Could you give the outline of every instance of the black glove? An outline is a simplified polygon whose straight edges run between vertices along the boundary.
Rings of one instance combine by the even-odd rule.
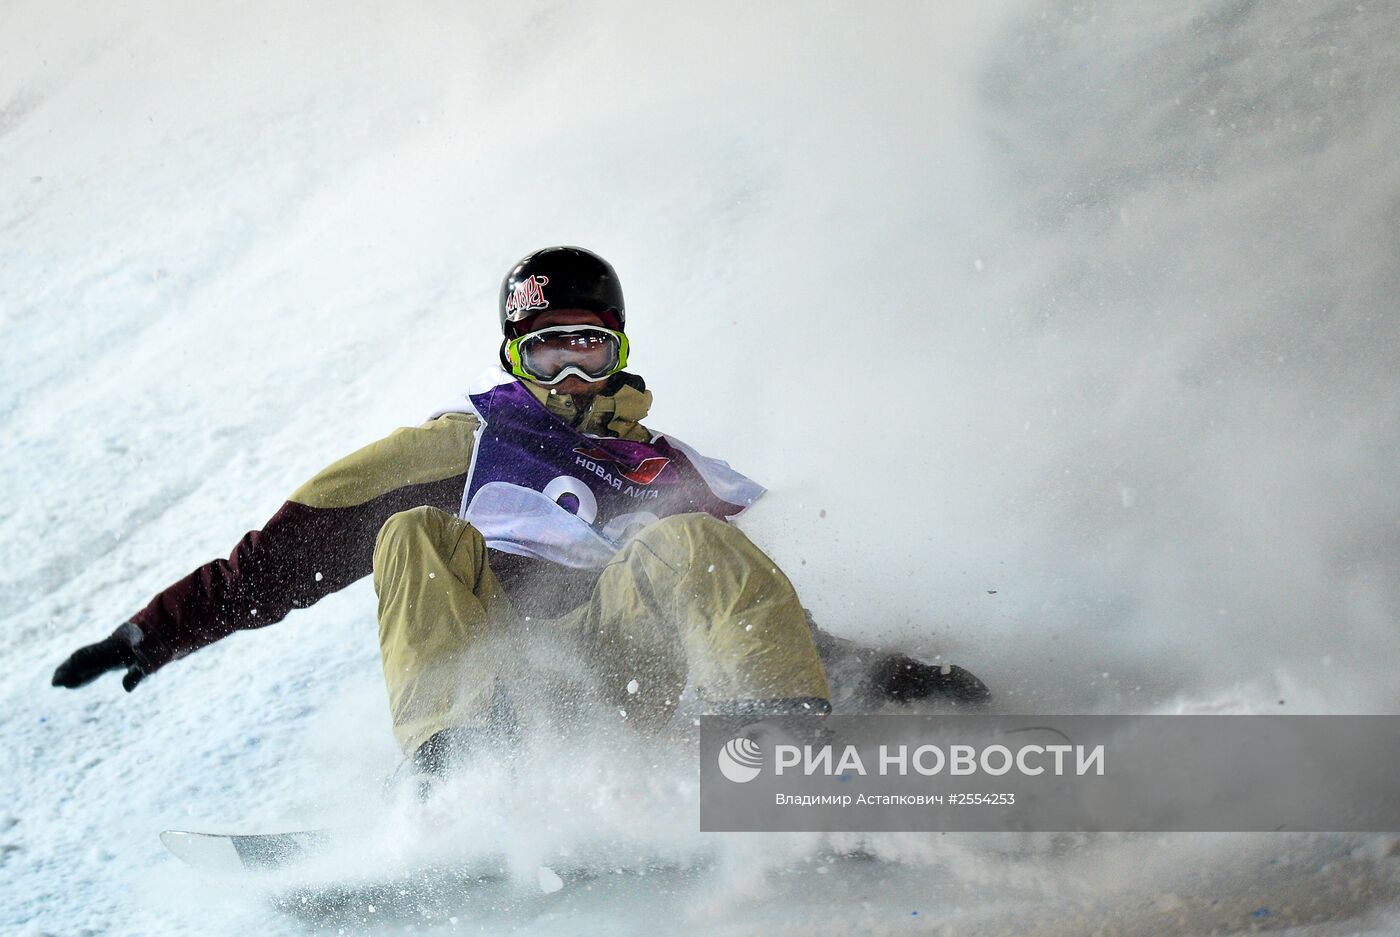
[[[123,688],[130,693],[146,674],[137,657],[135,646],[141,637],[141,630],[134,625],[127,622],[102,641],[79,648],[55,669],[51,685],[75,689],[89,683],[105,672],[126,668],[122,681]]]
[[[903,654],[894,654],[882,661],[875,669],[871,676],[873,687],[882,698],[900,702],[905,702],[937,696],[961,703],[981,703],[990,699],[991,692],[982,681],[964,668],[954,665],[941,666],[923,662]]]

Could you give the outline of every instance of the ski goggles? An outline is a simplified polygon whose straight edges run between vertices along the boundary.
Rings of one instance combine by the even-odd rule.
[[[558,325],[534,331],[509,340],[504,349],[512,374],[545,385],[553,385],[570,376],[577,376],[589,381],[600,380],[620,371],[627,365],[628,341],[624,333],[594,325]]]

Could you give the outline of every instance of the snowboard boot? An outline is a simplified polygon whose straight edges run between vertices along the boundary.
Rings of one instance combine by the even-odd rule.
[[[964,668],[949,664],[929,664],[903,654],[893,654],[877,662],[869,676],[869,692],[878,698],[900,703],[937,698],[961,705],[975,706],[990,701],[991,692],[983,682]]]
[[[901,653],[890,651],[834,635],[821,629],[808,610],[807,620],[832,689],[832,701],[841,713],[877,712],[887,702],[907,703],[923,700],[944,700],[959,706],[976,707],[990,701],[991,693],[984,683],[964,668],[948,664],[930,664]]]
[[[436,788],[455,772],[478,757],[502,757],[514,749],[514,739],[492,730],[460,728],[449,728],[436,733],[420,745],[411,757],[403,762],[386,783],[386,795],[407,788],[421,803],[429,800]]]

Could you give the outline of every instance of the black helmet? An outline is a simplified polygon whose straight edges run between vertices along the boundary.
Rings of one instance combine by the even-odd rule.
[[[582,309],[598,312],[611,328],[621,331],[625,328],[625,309],[621,286],[614,268],[598,255],[578,247],[559,246],[541,249],[527,256],[517,263],[503,280],[499,302],[500,323],[504,335],[509,339],[517,334],[519,325],[533,316],[550,309]]]

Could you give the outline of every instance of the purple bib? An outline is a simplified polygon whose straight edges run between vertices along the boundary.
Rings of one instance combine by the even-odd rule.
[[[706,458],[678,440],[658,436],[646,443],[583,434],[549,412],[520,382],[498,369],[450,410],[474,412],[481,421],[460,514],[478,528],[491,548],[581,568],[602,567],[634,533],[661,518],[680,513],[704,512],[724,520],[741,512],[764,492],[762,488],[718,460]]]

